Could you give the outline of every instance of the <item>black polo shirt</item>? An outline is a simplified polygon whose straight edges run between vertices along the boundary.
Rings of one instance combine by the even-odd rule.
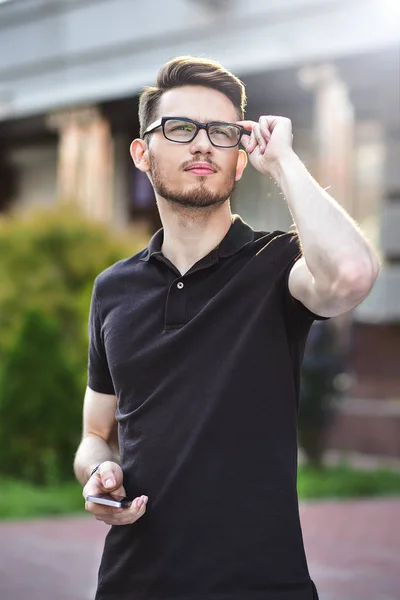
[[[99,574],[96,600],[310,600],[314,597],[303,546],[296,487],[297,465],[297,424],[300,372],[306,338],[313,320],[318,318],[288,293],[288,274],[301,253],[297,234],[293,233],[255,231],[237,216],[222,243],[183,275],[161,253],[163,230],[156,233],[144,251],[108,268],[95,279],[90,318],[89,385],[95,391],[116,395],[121,461],[128,496],[146,494],[149,498],[146,515],[130,526],[112,526],[107,536]]]

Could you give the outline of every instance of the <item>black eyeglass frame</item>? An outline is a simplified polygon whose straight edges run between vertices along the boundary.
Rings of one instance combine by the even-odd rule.
[[[165,116],[151,124],[146,130],[143,135],[143,139],[147,134],[151,133],[161,126],[164,137],[169,141],[176,143],[189,143],[194,140],[200,130],[203,129],[206,131],[209,141],[214,147],[223,148],[233,148],[239,145],[243,135],[251,135],[252,132],[246,129],[242,126],[234,123],[215,121],[207,123],[201,123],[189,118]],[[239,136],[238,140],[235,144],[228,146],[223,146],[216,144],[211,140],[209,132],[209,127],[216,125],[229,125],[239,129]],[[166,136],[165,129],[165,123],[169,120],[173,120],[186,122],[194,124],[196,128],[192,137],[188,140],[182,141],[172,140]]]

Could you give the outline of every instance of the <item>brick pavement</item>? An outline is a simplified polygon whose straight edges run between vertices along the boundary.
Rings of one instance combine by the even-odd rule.
[[[400,498],[380,500],[325,502],[309,502],[301,504],[301,516],[306,550],[311,574],[318,588],[321,600],[400,600]],[[108,527],[86,515],[72,518],[53,518],[21,522],[0,522],[0,600],[93,600],[97,571],[104,540]]]

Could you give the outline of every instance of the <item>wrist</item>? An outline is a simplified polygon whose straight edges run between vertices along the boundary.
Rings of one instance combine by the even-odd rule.
[[[284,176],[288,169],[292,169],[299,160],[300,160],[291,147],[289,149],[277,156],[270,164],[268,170],[268,174],[275,182],[281,189],[284,181]]]

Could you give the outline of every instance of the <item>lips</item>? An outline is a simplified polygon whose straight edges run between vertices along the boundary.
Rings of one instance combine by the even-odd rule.
[[[184,170],[189,171],[192,173],[200,175],[206,175],[213,174],[215,173],[215,169],[208,163],[193,163]]]

